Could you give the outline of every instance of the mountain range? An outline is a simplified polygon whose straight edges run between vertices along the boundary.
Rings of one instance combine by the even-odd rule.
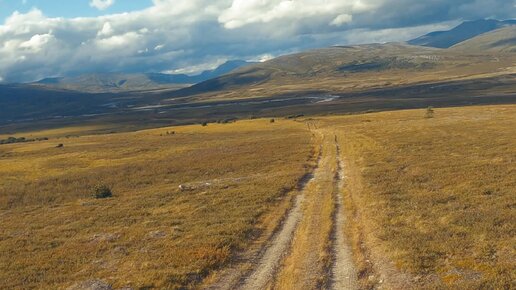
[[[507,73],[514,70],[515,54],[511,53],[516,51],[516,25],[509,25],[512,21],[494,22],[490,20],[465,23],[451,30],[430,35],[455,35],[455,40],[471,35],[470,31],[461,37],[457,35],[465,31],[462,27],[478,27],[477,32],[490,23],[499,23],[501,28],[471,37],[461,42],[448,42],[449,48],[434,47],[429,44],[439,41],[427,43],[424,47],[406,43],[395,43],[343,46],[315,50],[282,56],[266,62],[242,67],[228,74],[179,90],[176,94],[185,95],[198,95],[205,98],[222,98],[266,96],[303,91],[345,92],[389,87],[414,83],[454,80],[468,78],[480,78]],[[498,54],[494,58],[491,54]]]
[[[428,42],[415,46],[414,42],[339,46],[319,49],[283,56],[262,63],[250,63],[243,61],[229,61],[213,71],[207,71],[196,76],[157,74],[95,74],[72,77],[46,79],[32,84],[0,85],[0,123],[12,123],[28,120],[69,120],[74,117],[89,118],[117,113],[118,119],[122,114],[135,114],[141,121],[156,118],[177,121],[180,117],[178,107],[189,109],[181,114],[189,119],[194,114],[207,117],[211,114],[221,114],[221,108],[210,111],[211,106],[203,103],[218,102],[233,116],[242,110],[240,103],[247,101],[251,114],[267,113],[267,106],[278,106],[296,99],[311,102],[322,96],[361,96],[367,99],[369,103],[359,108],[366,108],[387,98],[397,98],[395,104],[401,106],[408,103],[407,98],[440,98],[440,102],[451,101],[455,91],[462,91],[461,99],[472,95],[479,96],[486,92],[497,95],[500,101],[515,92],[514,81],[516,74],[516,26],[513,21],[500,21],[485,20],[464,23],[447,32],[432,33],[424,37]],[[480,34],[494,23],[497,28]],[[432,47],[443,45],[442,39],[447,39],[446,48]],[[325,105],[332,105],[332,97],[327,97]],[[157,115],[146,116],[140,115],[142,111]],[[133,120],[135,115],[126,115],[126,120]],[[348,104],[344,109],[352,108],[354,104]],[[320,108],[322,113],[329,108]]]
[[[46,78],[31,84],[35,86],[42,86],[48,88],[60,89],[77,91],[81,92],[96,93],[140,91],[174,90],[211,79],[230,72],[236,69],[254,63],[241,60],[232,60],[226,62],[212,70],[208,70],[196,75],[153,73],[107,73],[87,74],[69,77]]]
[[[485,20],[467,21],[448,31],[436,31],[408,41],[408,44],[422,46],[441,48],[449,48],[457,44],[485,33],[506,27],[516,25],[516,20],[507,20],[503,21],[490,19]]]
[[[218,90],[224,87],[250,84],[270,79],[272,75],[286,74],[307,75],[316,73],[315,68],[324,64],[317,64],[317,60],[307,62],[300,59],[294,60],[296,55],[282,57],[262,64],[238,60],[231,60],[212,70],[208,70],[196,75],[153,73],[108,73],[90,74],[52,78],[46,78],[30,85],[40,87],[90,93],[110,93],[156,91],[172,91],[187,88],[182,92],[195,93],[212,90]],[[355,71],[368,69],[372,70],[398,67],[408,69],[423,65],[435,66],[436,62],[428,61],[418,65],[413,56],[419,52],[426,54],[430,52],[423,47],[432,48],[450,49],[457,51],[511,51],[514,46],[514,28],[516,24],[516,20],[486,20],[467,21],[448,31],[438,31],[407,41],[408,45],[419,47],[417,49],[404,46],[407,51],[403,51],[401,44],[396,47],[401,54],[412,55],[412,59],[402,59],[398,56],[392,54],[393,44],[381,45],[350,46],[346,51],[341,49],[335,59],[331,55],[317,56],[324,63],[327,59],[333,63],[342,63],[346,59],[350,59],[357,63],[348,68]],[[382,49],[386,49],[386,54],[390,54],[391,59],[382,56]],[[335,71],[344,72],[346,68],[335,67]],[[323,53],[328,53],[328,50],[318,50]]]

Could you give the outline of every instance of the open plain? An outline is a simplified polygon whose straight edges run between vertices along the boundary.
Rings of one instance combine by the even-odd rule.
[[[509,289],[514,281],[514,199],[515,190],[516,106],[504,105],[437,109],[430,119],[422,109],[356,115],[278,120],[260,119],[233,123],[183,126],[114,134],[59,136],[59,130],[32,134],[52,134],[48,141],[1,145],[2,174],[0,263],[3,285],[9,288],[65,288],[86,281],[93,276],[116,287],[192,288],[226,282],[238,287],[256,289],[250,285],[280,289],[333,287],[334,281],[356,279],[345,283],[362,288],[373,288],[383,285],[389,288],[456,288],[482,289],[487,285]],[[115,195],[108,199],[94,199],[92,191],[97,183],[109,184]],[[336,263],[351,266],[345,277],[333,270]],[[349,252],[337,254],[342,245],[342,239]],[[266,254],[271,249],[282,249],[274,255]],[[62,129],[63,135],[74,128]]]

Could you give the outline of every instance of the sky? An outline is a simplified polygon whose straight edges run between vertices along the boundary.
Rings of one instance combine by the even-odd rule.
[[[213,68],[228,60],[236,59],[262,61],[281,55],[315,48],[336,45],[399,41],[405,41],[432,31],[449,29],[463,21],[488,18],[501,19],[511,19],[516,17],[516,0],[161,0],[0,0],[0,82],[27,82],[49,77],[69,76],[88,73],[124,72],[129,73],[152,72],[177,73],[194,73]]]

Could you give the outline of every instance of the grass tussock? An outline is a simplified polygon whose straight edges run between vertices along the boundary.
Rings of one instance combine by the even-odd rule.
[[[115,287],[152,288],[170,289],[195,286],[212,271],[228,263],[236,251],[246,248],[252,239],[259,235],[260,223],[268,221],[288,192],[294,188],[307,169],[306,164],[311,155],[310,135],[303,124],[290,121],[278,121],[272,126],[268,120],[253,120],[224,125],[212,124],[206,127],[196,125],[117,134],[89,136],[1,146],[0,191],[0,288],[39,288],[56,289],[94,278],[104,280]],[[95,199],[96,187],[99,183],[109,185],[100,191],[103,198],[112,194],[113,198]],[[64,143],[64,148],[55,148],[57,143]],[[174,130],[175,134],[166,134],[167,129]]]
[[[370,253],[378,274],[376,278],[371,273],[372,268],[363,259],[358,265],[365,280],[373,278],[391,288],[507,289],[514,286],[516,267],[516,237],[515,233],[516,215],[516,106],[494,106],[442,109],[434,109],[433,118],[426,118],[425,110],[389,112],[356,116],[328,118],[324,121],[327,126],[337,129],[342,150],[347,162],[347,206],[355,223],[350,230],[353,234],[356,256],[368,260]],[[370,280],[362,283],[371,288]]]

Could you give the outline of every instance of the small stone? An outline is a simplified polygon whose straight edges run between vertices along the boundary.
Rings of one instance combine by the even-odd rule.
[[[120,238],[121,235],[120,234],[110,233],[97,233],[99,234],[95,234],[91,239],[92,242],[112,242]]]
[[[163,238],[166,237],[167,234],[165,232],[157,230],[158,231],[153,231],[149,233],[148,232],[148,237],[155,239],[159,238]]]

